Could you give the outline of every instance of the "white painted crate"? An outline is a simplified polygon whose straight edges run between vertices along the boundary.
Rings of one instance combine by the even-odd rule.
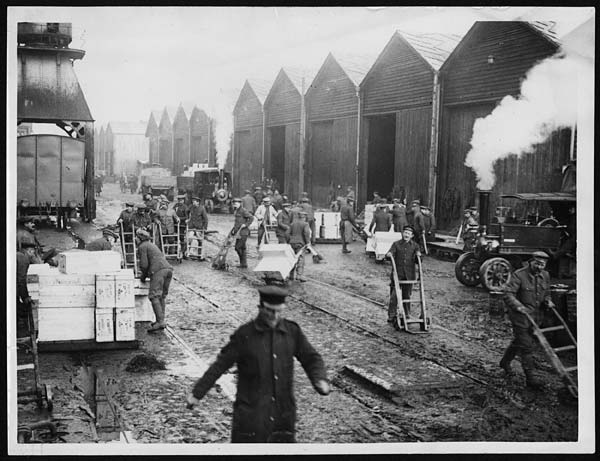
[[[115,311],[115,337],[116,341],[130,341],[135,340],[135,318],[136,310],[133,308],[124,308],[126,309],[117,308]]]
[[[60,272],[67,274],[93,274],[118,271],[121,267],[121,254],[115,251],[103,251],[91,252],[84,250],[71,250],[59,254],[58,259],[58,265]]]
[[[336,212],[315,212],[316,238],[333,239],[339,239],[340,237],[339,231],[340,213]]]
[[[112,308],[104,309],[95,309],[95,336],[96,342],[111,342],[115,340],[114,309]]]
[[[115,274],[115,306],[118,308],[135,308],[134,285],[134,275],[132,269],[124,269]]]
[[[100,309],[105,308],[115,308],[115,282],[113,274],[96,274],[96,285],[95,289],[96,297],[96,308]]]
[[[69,296],[60,293],[56,294],[44,294],[40,293],[38,301],[40,308],[54,308],[58,307],[63,308],[95,308],[96,303],[95,298],[95,294],[93,290],[89,290],[89,287],[85,287],[73,287],[73,289],[79,288],[79,292],[74,293],[72,292]],[[88,291],[84,291],[85,288]]]
[[[149,287],[150,285],[148,281],[144,282],[141,282],[140,279],[134,279],[134,296],[136,297],[141,295],[144,296],[148,296],[149,292]]]
[[[39,341],[91,340],[95,339],[95,307],[45,307],[40,306],[38,310],[38,337]]]
[[[150,301],[147,295],[135,295],[135,322],[148,321],[153,322],[156,320],[154,312]]]

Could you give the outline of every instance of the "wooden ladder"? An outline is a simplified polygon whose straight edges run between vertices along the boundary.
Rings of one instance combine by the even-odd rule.
[[[124,268],[129,268],[133,269],[134,273],[134,277],[138,278],[138,272],[137,249],[135,233],[136,229],[133,223],[131,223],[131,232],[125,232],[124,229],[123,224],[121,221],[120,226],[120,233],[121,247],[123,258],[124,264]],[[129,241],[125,239],[129,236],[131,236],[131,240]]]
[[[565,366],[560,358],[558,354],[567,351],[577,351],[577,343],[566,323],[553,306],[550,309],[560,324],[559,325],[541,328],[536,324],[531,316],[526,312],[524,312],[531,324],[534,332],[552,365],[561,377],[570,393],[576,398],[578,397],[578,388],[577,383],[572,374],[577,372],[577,366]],[[545,334],[565,330],[571,342],[569,345],[558,347],[552,347]]]
[[[424,290],[421,258],[417,256],[418,269],[419,275],[418,280],[399,280],[396,267],[395,260],[391,257],[394,285],[398,304],[396,320],[401,330],[414,334],[429,333],[429,331],[431,321],[427,314],[426,304]],[[419,291],[419,296],[417,299],[413,298],[406,300],[402,299],[402,292],[399,285],[418,285]],[[403,304],[419,304],[420,308],[420,318],[407,317]],[[408,327],[413,324],[417,324],[421,327],[419,331],[412,330]]]

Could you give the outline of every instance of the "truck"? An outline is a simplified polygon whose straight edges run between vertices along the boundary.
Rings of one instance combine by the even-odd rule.
[[[161,167],[159,163],[153,163],[152,165],[141,169],[140,176],[140,186],[142,195],[149,194],[156,196],[165,195],[170,202],[175,198],[177,183],[177,178],[171,174],[171,169]]]

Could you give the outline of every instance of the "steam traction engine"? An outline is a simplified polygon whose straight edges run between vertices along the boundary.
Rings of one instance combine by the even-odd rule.
[[[497,207],[493,222],[490,223],[489,199],[491,191],[479,191],[479,204],[480,226],[474,250],[462,254],[455,263],[455,275],[460,282],[468,286],[484,285],[489,291],[502,291],[508,283],[512,272],[528,260],[535,251],[544,251],[550,254],[558,249],[564,236],[565,226],[559,226],[560,215],[565,215],[566,208],[575,204],[575,192],[507,194],[500,197],[504,199],[516,199],[521,201],[522,218],[517,218],[513,210],[512,215],[507,207]],[[546,210],[550,209],[550,217],[540,218],[539,211],[542,205],[546,205]],[[535,214],[530,214],[532,202],[534,204]]]

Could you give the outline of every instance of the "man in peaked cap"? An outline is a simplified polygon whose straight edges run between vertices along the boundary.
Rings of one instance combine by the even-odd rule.
[[[255,217],[257,220],[258,225],[257,240],[257,249],[262,242],[263,238],[268,227],[277,225],[277,212],[272,205],[270,196],[265,196],[262,201],[262,204],[258,206],[255,213]]]
[[[244,191],[244,195],[241,199],[241,201],[243,208],[247,210],[248,212],[253,213],[255,212],[257,205],[254,196],[252,196],[251,191],[247,189],[247,190]]]
[[[269,285],[258,289],[260,297],[257,318],[236,329],[229,341],[221,350],[216,360],[195,384],[192,391],[187,397],[188,409],[198,404],[222,374],[226,372],[233,364],[237,364],[238,375],[237,394],[234,406],[231,441],[235,443],[295,443],[296,404],[293,394],[293,358],[298,359],[316,391],[323,396],[331,391],[322,357],[309,342],[298,324],[282,317],[286,307],[285,300],[288,293],[285,289]]]
[[[122,210],[117,221],[117,225],[123,224],[123,228],[125,232],[130,231],[131,227],[132,218],[134,213],[134,203],[130,201],[126,202],[124,211]]]
[[[282,244],[289,243],[290,236],[291,230],[291,226],[293,219],[293,215],[291,209],[291,203],[286,202],[282,204],[283,209],[278,213],[277,218],[277,225],[276,234],[278,239],[278,243]]]
[[[550,308],[555,307],[550,296],[550,277],[548,272],[544,270],[550,255],[542,251],[535,251],[526,266],[513,272],[505,289],[504,301],[508,309],[508,315],[512,325],[514,338],[506,350],[499,366],[510,376],[513,372],[510,364],[515,357],[519,355],[526,380],[526,384],[533,388],[541,388],[543,384],[536,374],[533,353],[533,349],[535,342],[532,326],[527,313],[538,326],[542,326],[544,319],[544,307]]]
[[[239,267],[243,269],[248,267],[247,264],[247,255],[246,240],[250,234],[250,230],[249,228],[254,219],[251,212],[242,207],[241,199],[238,196],[232,199],[232,204],[234,211],[234,225],[231,231],[230,235],[236,235],[235,246],[234,245],[235,250],[238,255],[240,264]]]
[[[110,229],[106,228],[102,230],[102,237],[91,242],[85,245],[85,249],[89,251],[108,251],[112,250],[112,247],[118,238],[118,235]]]
[[[289,243],[296,254],[298,254],[304,246],[309,244],[311,239],[311,231],[307,220],[308,214],[304,211],[299,211],[297,219],[294,219],[290,227],[290,236]],[[302,251],[298,257],[295,274],[298,281],[305,282],[306,280],[303,275],[304,271],[304,256]]]

